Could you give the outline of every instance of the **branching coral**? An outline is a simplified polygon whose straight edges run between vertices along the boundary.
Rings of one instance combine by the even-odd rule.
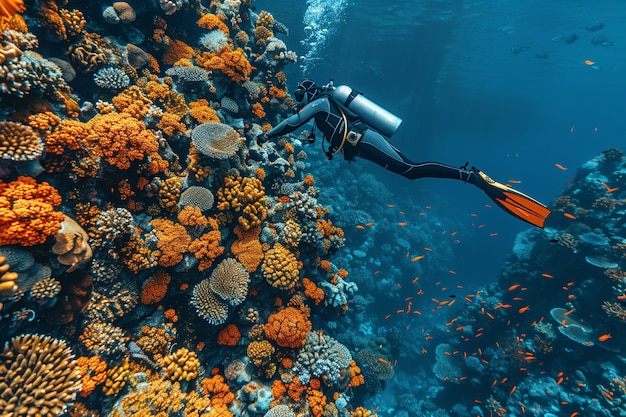
[[[225,178],[225,185],[219,189],[217,195],[218,201],[217,208],[220,210],[230,210],[243,213],[238,217],[238,221],[246,231],[258,225],[266,218],[267,214],[265,190],[261,181],[255,178],[245,177],[237,177],[229,176]]]
[[[1,354],[3,360],[0,364],[0,409],[9,415],[28,415],[55,416],[63,414],[67,407],[73,403],[77,392],[80,388],[81,375],[73,357],[73,353],[63,340],[32,334],[27,334],[15,337],[6,343]]]
[[[61,197],[56,189],[45,182],[37,183],[35,179],[28,177],[19,177],[16,181],[5,183],[0,180],[0,228],[3,232],[0,236],[0,246],[15,244],[26,246],[31,246],[43,243],[48,237],[57,233],[64,218],[64,214],[54,209],[61,204]]]
[[[264,326],[264,332],[267,337],[279,346],[284,347],[299,348],[305,345],[307,333],[311,331],[312,325],[307,315],[302,311],[294,307],[289,306],[269,316],[267,323]]]

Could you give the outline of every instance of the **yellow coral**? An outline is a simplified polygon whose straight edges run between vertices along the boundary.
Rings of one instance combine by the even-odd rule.
[[[256,340],[249,343],[247,350],[247,355],[253,364],[258,367],[262,367],[270,363],[272,356],[274,352],[274,348],[270,342],[266,340],[255,341]]]
[[[24,161],[37,159],[42,156],[44,148],[44,143],[40,136],[32,127],[20,123],[5,121],[0,121],[0,159],[6,159],[16,161]]]
[[[190,381],[198,376],[198,370],[200,366],[200,363],[196,353],[183,347],[177,350],[171,354],[164,357],[159,363],[160,366],[164,368],[165,375],[173,381],[178,381],[183,380]]]
[[[302,267],[302,262],[297,259],[295,255],[282,245],[277,242],[273,247],[266,252],[262,263],[263,275],[269,284],[276,288],[287,290],[291,290],[297,284],[300,271]]]
[[[256,178],[227,176],[225,179],[225,186],[220,188],[217,193],[218,201],[217,208],[222,211],[231,210],[238,213],[242,213],[238,218],[239,224],[246,230],[259,225],[266,218],[267,214],[265,190],[260,180]]]

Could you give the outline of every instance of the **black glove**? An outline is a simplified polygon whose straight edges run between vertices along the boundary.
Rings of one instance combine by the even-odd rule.
[[[263,133],[263,134],[256,137],[257,144],[261,145],[268,141],[269,139],[268,135],[267,133]]]

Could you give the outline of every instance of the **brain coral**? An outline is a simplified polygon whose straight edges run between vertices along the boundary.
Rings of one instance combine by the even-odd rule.
[[[195,306],[199,316],[203,318],[212,324],[217,325],[223,324],[228,317],[228,306],[211,290],[210,286],[209,279],[204,279],[195,286],[193,292],[190,302]]]
[[[61,197],[56,189],[45,182],[37,183],[35,179],[28,177],[19,177],[16,181],[5,183],[0,180],[0,229],[2,233],[0,237],[0,246],[15,244],[26,246],[31,246],[43,243],[48,237],[57,233],[64,218],[64,214],[59,211],[55,211],[54,207],[61,204]]]
[[[302,311],[294,307],[289,306],[282,310],[269,316],[267,323],[264,326],[264,333],[269,339],[275,341],[279,346],[284,347],[299,348],[305,345],[307,333],[312,330],[312,325],[307,315]]]
[[[214,201],[214,196],[212,192],[208,189],[204,187],[198,186],[191,186],[182,192],[179,199],[178,203],[180,207],[189,206],[199,207],[202,212],[206,211],[212,208]]]
[[[73,354],[64,341],[47,336],[42,336],[34,334],[28,334],[15,337],[6,343],[1,355],[3,360],[0,364],[0,409],[3,415],[55,416],[63,414],[66,408],[73,403],[76,394],[80,388],[81,375],[75,363]]]
[[[221,123],[204,123],[195,127],[192,132],[192,140],[197,150],[207,156],[217,159],[225,159],[233,155],[238,151],[244,141],[235,130],[228,125]]]

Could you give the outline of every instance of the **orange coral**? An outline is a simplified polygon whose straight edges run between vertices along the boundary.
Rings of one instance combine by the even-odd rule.
[[[144,283],[144,287],[141,296],[141,302],[144,304],[152,304],[160,302],[164,297],[167,291],[167,287],[172,277],[164,271],[160,270]]]
[[[224,22],[225,16],[221,15],[218,15],[207,13],[200,18],[196,23],[198,27],[210,30],[214,29],[218,29],[228,35],[229,34],[229,30],[228,26]]]
[[[287,389],[285,385],[280,379],[276,379],[272,384],[271,388],[272,390],[274,400],[279,401],[287,391]]]
[[[236,325],[232,324],[228,324],[225,328],[220,331],[217,338],[217,342],[219,345],[230,346],[236,346],[239,341],[241,337],[241,334],[239,330]]]
[[[158,152],[159,148],[158,139],[154,133],[147,128],[143,122],[124,112],[120,113],[113,113],[98,115],[92,118],[87,124],[90,132],[83,145],[94,156],[99,156],[103,158],[110,164],[122,170],[128,170],[133,161],[142,161],[149,162],[149,173],[156,173],[166,168],[168,164],[161,157]]]
[[[193,119],[199,123],[219,123],[221,122],[215,110],[210,107],[207,100],[203,99],[199,99],[198,101],[189,103],[189,114]]]
[[[306,175],[303,180],[303,183],[306,185],[314,185],[315,181],[314,177],[311,175]]]
[[[176,312],[173,308],[168,308],[170,309],[165,310],[163,314],[165,318],[173,322],[177,322],[178,320],[178,316]]]
[[[184,133],[186,130],[186,125],[180,121],[183,115],[164,112],[159,122],[156,127],[161,130],[164,134],[168,136],[172,136],[177,133]]]
[[[17,13],[26,10],[24,5],[23,0],[8,0],[0,2],[0,18],[11,18],[17,14]]]
[[[255,272],[263,258],[263,250],[259,238],[261,230],[260,226],[255,227],[246,231],[239,225],[234,228],[235,235],[239,238],[231,244],[231,251],[235,256],[246,268],[250,272]]]
[[[306,386],[301,383],[296,376],[288,385],[288,392],[289,397],[296,403],[300,403],[302,395],[306,390]]]
[[[207,217],[203,215],[199,207],[191,206],[185,206],[178,214],[178,220],[182,225],[191,227],[208,226],[208,221]]]
[[[198,269],[200,272],[212,266],[214,260],[224,252],[224,247],[220,246],[221,234],[220,230],[211,230],[193,241],[189,246],[188,250],[199,260]]]
[[[257,118],[262,119],[266,116],[266,113],[261,103],[256,102],[252,104],[252,112]]]
[[[216,53],[204,52],[198,60],[198,64],[206,70],[218,70],[222,72],[234,81],[239,82],[247,80],[252,71],[252,67],[246,56],[244,51],[240,48],[232,50],[230,46],[225,46]]]
[[[189,59],[193,57],[195,53],[192,47],[191,47],[184,42],[179,40],[172,39],[168,37],[168,48],[162,57],[162,63],[166,65],[172,65],[181,59]]]
[[[327,400],[325,395],[320,391],[312,389],[307,390],[307,398],[308,404],[311,410],[311,412],[314,417],[321,417],[324,413],[324,409]]]
[[[211,397],[211,406],[226,406],[232,402],[235,398],[234,394],[230,390],[224,379],[221,375],[217,374],[209,378],[205,378],[201,381],[202,395]],[[215,414],[218,415],[222,414]]]
[[[97,355],[95,356],[87,357],[83,356],[78,358],[76,361],[76,365],[80,370],[80,374],[82,375],[81,384],[80,396],[85,397],[89,396],[96,386],[102,384],[106,380],[107,374],[107,364]]]
[[[157,245],[157,249],[154,253],[158,260],[159,265],[166,267],[176,265],[183,260],[183,256],[191,243],[191,239],[182,225],[174,223],[170,220],[166,219],[153,219],[151,223],[155,230],[155,233],[158,240]]]
[[[361,370],[354,360],[350,360],[349,372],[350,380],[348,386],[353,388],[364,384],[365,380]]]
[[[2,233],[0,237],[0,246],[14,244],[26,246],[31,246],[43,243],[48,237],[57,233],[65,217],[61,211],[55,211],[54,207],[61,204],[61,197],[56,189],[46,182],[37,183],[35,179],[21,176],[15,181],[7,183],[0,181],[0,229]]]
[[[271,343],[266,340],[254,340],[247,346],[247,355],[253,364],[258,367],[262,367],[269,364],[271,360],[273,354],[275,350]]]
[[[300,348],[304,346],[306,335],[312,329],[312,325],[307,315],[299,309],[289,306],[280,311],[269,316],[267,323],[264,326],[264,332],[267,337],[275,342],[282,347]]]
[[[305,289],[303,294],[309,298],[314,301],[315,305],[319,305],[319,303],[323,300],[324,296],[324,291],[320,288],[312,281],[305,277],[302,279],[302,283]]]

